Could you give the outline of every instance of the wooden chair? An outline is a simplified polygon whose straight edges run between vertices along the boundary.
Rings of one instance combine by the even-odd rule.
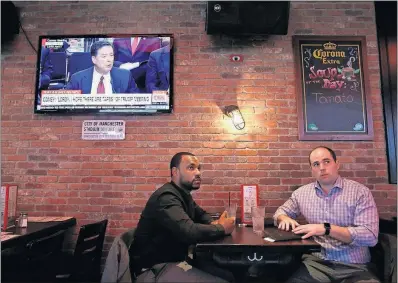
[[[59,279],[66,279],[69,283],[70,281],[77,282],[99,282],[100,278],[100,268],[103,245],[108,220],[106,219],[99,222],[89,224],[81,226],[73,255],[69,254],[64,254],[63,259],[63,271],[59,271],[57,277]]]

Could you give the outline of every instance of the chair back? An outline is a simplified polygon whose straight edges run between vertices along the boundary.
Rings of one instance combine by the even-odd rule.
[[[127,248],[129,249],[132,243],[133,243],[135,231],[136,231],[136,228],[131,228],[131,229],[125,232],[121,235],[121,240],[125,243]]]
[[[23,269],[25,274],[29,276],[31,280],[35,281],[37,280],[39,281],[51,279],[55,279],[56,268],[59,263],[61,252],[65,235],[65,230],[61,230],[53,234],[30,242],[26,244],[26,255],[25,259],[22,264],[24,267]]]
[[[107,257],[102,275],[101,282],[104,283],[112,282],[119,283],[129,283],[133,282],[132,277],[131,279],[129,250],[132,243],[134,239],[134,235],[136,228],[132,228],[119,236],[115,238],[110,249]]]
[[[65,234],[65,230],[61,230],[51,235],[35,240],[33,240],[26,245],[27,257],[29,261],[39,261],[47,259],[61,252]]]
[[[68,80],[70,80],[70,77],[75,73],[82,70],[92,67],[93,65],[90,52],[73,52],[69,58],[68,65]]]
[[[108,220],[106,219],[99,222],[89,224],[81,226],[75,248],[74,255],[74,263],[75,267],[72,272],[72,276],[75,280],[79,280],[98,281],[100,274],[100,266],[104,239]]]
[[[392,234],[383,233],[379,233],[378,238],[378,242],[376,246],[370,248],[371,258],[371,262],[373,265],[374,272],[383,283],[392,283],[397,282],[397,236]]]
[[[64,52],[50,52],[48,56],[53,66],[53,71],[51,76],[51,80],[57,79],[61,79],[65,80],[66,78],[66,53]]]
[[[67,65],[66,61],[67,61],[66,53],[64,52],[50,52],[49,55],[48,55],[53,67],[53,70],[48,88],[50,90],[54,90],[63,89],[66,83]]]

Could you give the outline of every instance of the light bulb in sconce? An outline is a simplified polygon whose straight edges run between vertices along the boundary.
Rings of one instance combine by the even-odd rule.
[[[243,118],[242,114],[239,109],[238,106],[234,105],[229,105],[224,108],[224,114],[231,118],[234,125],[236,129],[240,130],[244,129],[245,125],[245,122]]]

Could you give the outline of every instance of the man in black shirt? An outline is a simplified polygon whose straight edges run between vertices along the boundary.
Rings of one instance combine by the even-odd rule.
[[[201,182],[201,166],[197,157],[187,152],[181,152],[174,155],[170,163],[171,177],[171,182],[167,183],[153,193],[149,199],[141,215],[135,234],[133,243],[129,251],[130,256],[131,270],[139,274],[141,270],[151,268],[158,263],[178,263],[187,260],[189,246],[202,241],[216,240],[232,233],[235,226],[234,219],[225,217],[225,213],[216,221],[212,221],[212,217],[196,204],[191,195],[191,191],[199,189]],[[226,276],[216,267],[208,269],[200,266],[202,270],[194,267],[181,278],[173,277],[173,282],[187,282],[186,274],[190,274],[191,282],[200,282],[204,270],[217,276],[221,276],[230,280],[230,275]],[[226,282],[220,278],[207,274],[207,278],[212,277],[209,282]],[[195,261],[190,263],[195,265]]]

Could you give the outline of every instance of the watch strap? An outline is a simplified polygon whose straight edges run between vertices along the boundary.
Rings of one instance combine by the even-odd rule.
[[[325,234],[323,235],[329,235],[330,234],[330,230],[331,228],[330,223],[324,223],[325,230]]]

